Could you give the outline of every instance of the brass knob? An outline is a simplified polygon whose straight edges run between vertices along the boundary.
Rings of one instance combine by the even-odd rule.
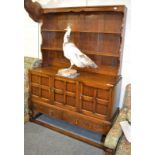
[[[76,126],[78,124],[78,120],[76,118],[75,122]]]
[[[50,113],[53,117],[54,114],[54,111],[52,109]]]

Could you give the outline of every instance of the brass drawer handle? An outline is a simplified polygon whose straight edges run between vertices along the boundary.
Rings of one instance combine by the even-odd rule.
[[[52,116],[54,115],[54,111],[52,109],[50,112],[51,117]]]
[[[75,122],[76,126],[78,123],[78,119],[76,119]]]

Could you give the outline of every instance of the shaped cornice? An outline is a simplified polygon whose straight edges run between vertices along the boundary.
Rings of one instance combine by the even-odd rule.
[[[36,22],[40,22],[42,17],[42,14],[43,10],[41,6],[38,2],[32,2],[32,0],[24,0],[24,7],[25,9],[28,13],[31,18]]]

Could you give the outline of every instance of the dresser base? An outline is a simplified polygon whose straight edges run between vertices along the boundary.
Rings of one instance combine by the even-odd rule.
[[[90,139],[81,135],[78,134],[62,128],[56,126],[52,124],[46,123],[46,122],[39,119],[38,118],[42,115],[44,114],[40,113],[37,113],[35,116],[30,118],[30,121],[37,124],[52,130],[65,135],[78,140],[93,146],[103,150],[105,151],[109,151],[107,149],[103,144],[105,137],[105,135],[102,135],[101,139],[102,140],[98,142],[92,139]],[[116,118],[118,113],[118,112],[116,112],[115,115]],[[114,117],[113,119],[115,119]]]

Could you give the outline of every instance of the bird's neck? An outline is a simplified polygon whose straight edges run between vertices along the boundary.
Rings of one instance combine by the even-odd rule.
[[[70,39],[70,35],[71,31],[67,31],[64,36],[64,43],[68,43]]]

